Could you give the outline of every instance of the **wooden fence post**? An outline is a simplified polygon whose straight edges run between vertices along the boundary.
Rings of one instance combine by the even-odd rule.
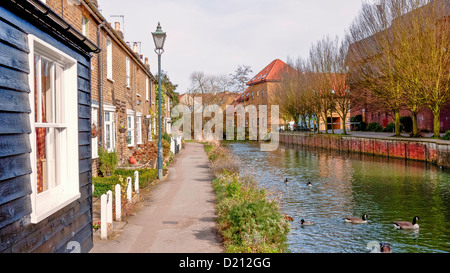
[[[119,184],[118,183],[115,187],[115,201],[116,217],[116,221],[120,222],[121,220],[121,185]]]
[[[107,192],[107,217],[106,222],[107,220],[108,227],[112,229],[113,227],[113,213],[112,211],[113,195],[111,190]]]
[[[135,188],[135,193],[138,194],[139,194],[139,172],[137,171],[134,172]]]
[[[106,221],[107,215],[106,211],[107,209],[107,195],[103,194],[101,197],[101,239],[107,239],[107,219]]]
[[[127,180],[127,198],[130,203],[132,200],[132,181],[131,177],[128,177]]]

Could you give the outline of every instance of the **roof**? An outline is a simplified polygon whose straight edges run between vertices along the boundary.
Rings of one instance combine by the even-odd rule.
[[[279,59],[277,59],[273,61],[247,83],[250,86],[265,82],[273,82],[280,81],[284,73],[288,72],[294,69]]]

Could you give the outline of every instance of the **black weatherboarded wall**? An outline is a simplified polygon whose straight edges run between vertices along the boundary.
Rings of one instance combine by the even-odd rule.
[[[0,252],[69,252],[68,243],[74,241],[80,244],[82,252],[87,252],[93,247],[92,222],[91,136],[90,107],[91,103],[90,88],[90,53],[67,39],[36,19],[42,14],[34,15],[17,8],[15,2],[8,0],[0,0],[0,7]],[[32,171],[30,160],[30,117],[29,84],[28,75],[30,71],[28,40],[27,34],[32,34],[48,43],[74,58],[78,61],[77,69],[78,73],[78,113],[72,113],[78,115],[79,137],[79,170],[81,198],[37,224],[31,224],[30,217],[32,208],[30,199],[31,189],[30,175]]]

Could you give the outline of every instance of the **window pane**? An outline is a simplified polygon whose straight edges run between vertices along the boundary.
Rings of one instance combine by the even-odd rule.
[[[111,149],[111,127],[108,123],[106,126],[106,137],[105,135],[106,147],[107,149]]]
[[[52,128],[36,128],[36,151],[37,173],[37,192],[38,194],[60,185],[59,171],[60,171],[57,165],[60,160],[60,156],[59,156],[61,148],[60,149],[59,134],[62,129]]]
[[[105,122],[109,122],[110,120],[110,114],[111,113],[107,112],[105,114]]]
[[[54,117],[55,113],[54,104],[55,99],[54,94],[54,87],[52,83],[52,79],[53,63],[45,59],[42,59],[41,70],[41,87],[42,109],[42,123],[55,123],[55,119]]]

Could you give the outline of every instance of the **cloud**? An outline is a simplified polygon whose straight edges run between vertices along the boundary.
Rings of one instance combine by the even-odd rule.
[[[326,0],[311,1],[303,0],[174,0],[155,1],[135,0],[124,1],[118,0],[99,0],[99,5],[105,18],[115,20],[110,15],[125,15],[125,39],[131,42],[138,41],[142,42],[142,53],[150,59],[152,73],[157,74],[157,57],[153,50],[154,46],[151,35],[160,20],[163,29],[168,34],[162,66],[173,82],[179,84],[178,92],[183,93],[190,87],[189,75],[194,71],[202,71],[208,74],[230,74],[240,65],[250,65],[255,73],[277,58],[284,60],[288,57],[306,57],[311,43],[328,34],[342,36],[345,30],[356,15],[361,5],[360,0],[348,0],[344,1]]]

